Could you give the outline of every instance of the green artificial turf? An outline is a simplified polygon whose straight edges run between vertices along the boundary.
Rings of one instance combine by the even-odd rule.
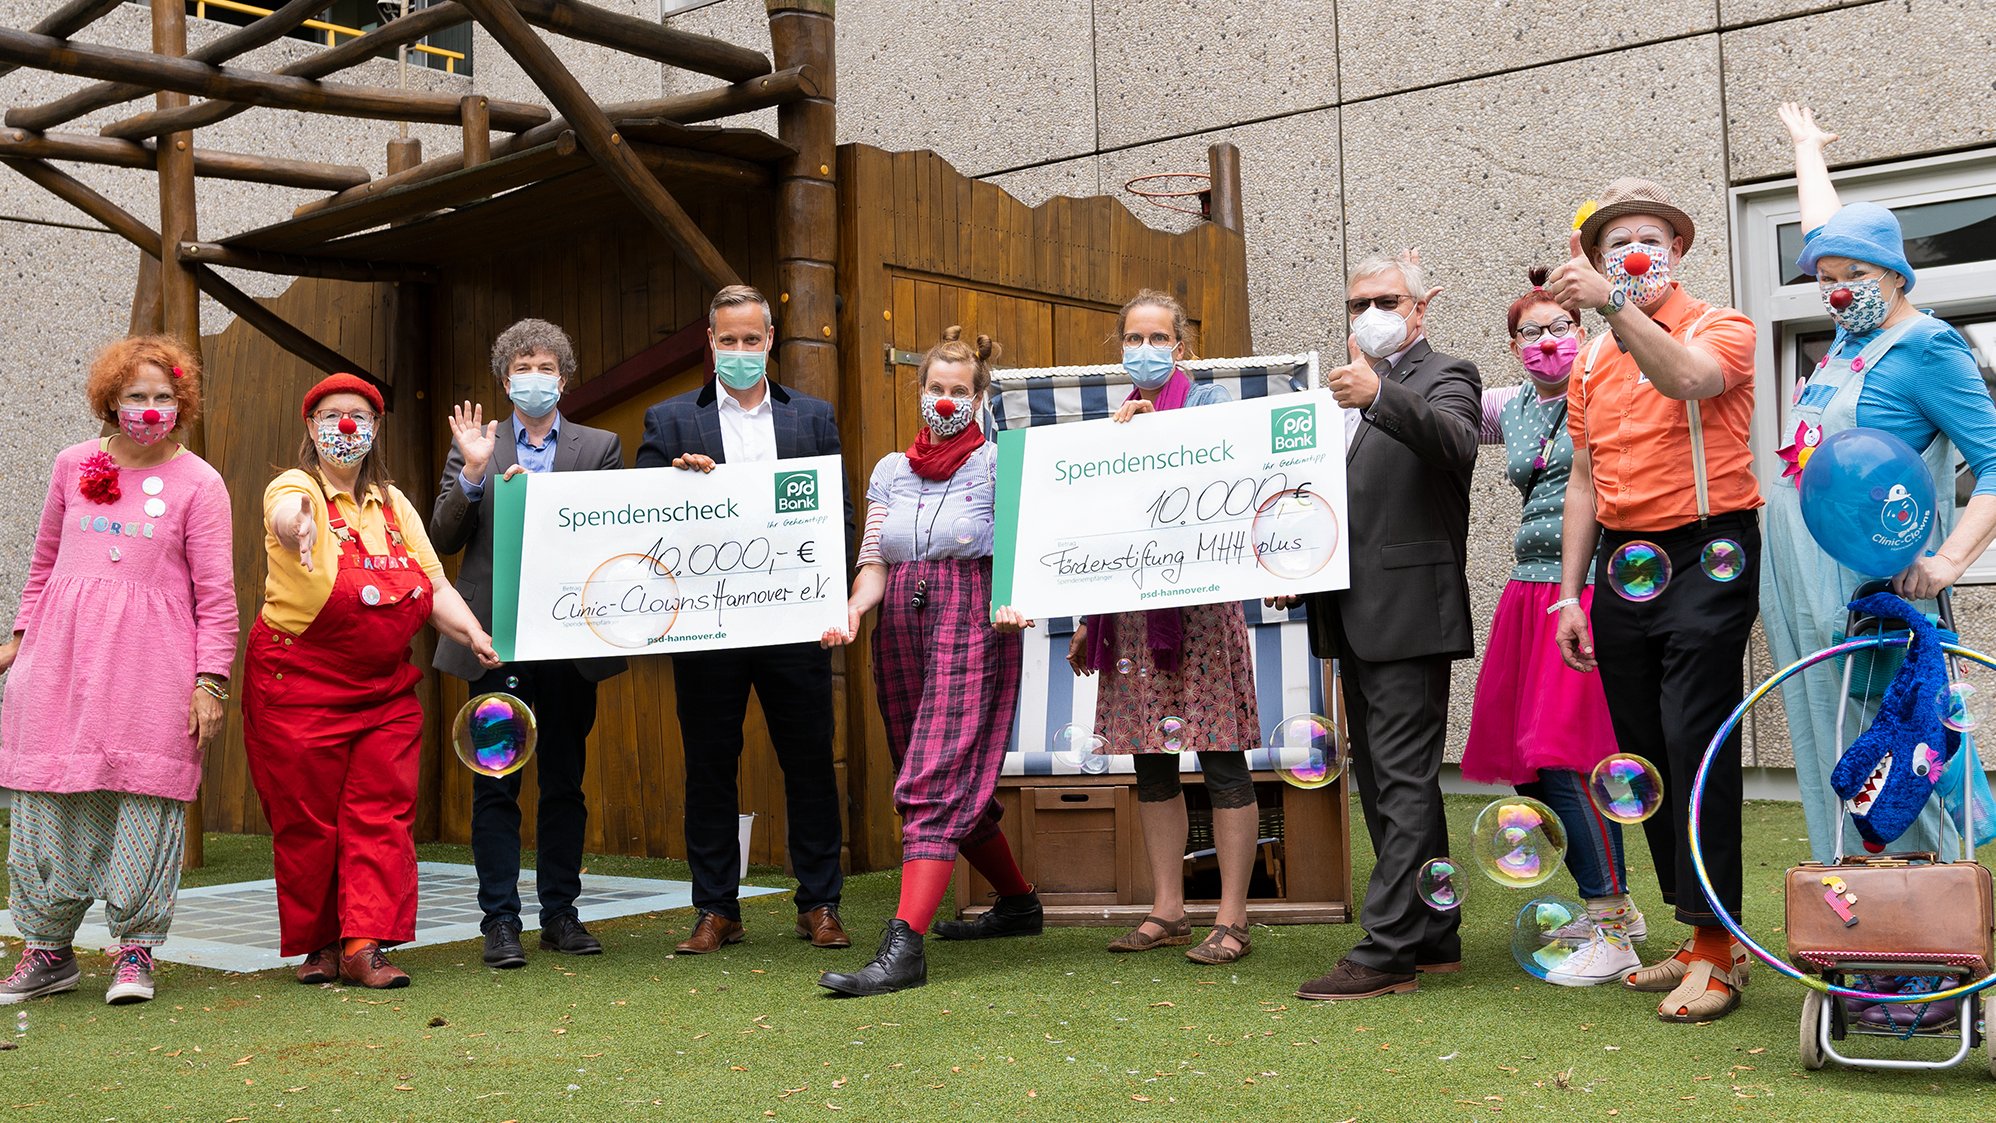
[[[1801,1071],[1796,1052],[1801,987],[1758,967],[1740,1013],[1708,1026],[1662,1025],[1652,1015],[1656,999],[1607,989],[1559,989],[1525,978],[1507,948],[1511,916],[1530,894],[1477,881],[1464,907],[1465,972],[1422,981],[1419,993],[1358,1003],[1310,1004],[1292,998],[1294,986],[1326,969],[1359,937],[1356,926],[1255,928],[1253,956],[1229,969],[1198,968],[1173,951],[1114,957],[1101,951],[1108,929],[1063,929],[1038,938],[969,945],[931,943],[929,986],[880,999],[828,1000],[813,984],[819,970],[862,965],[895,901],[896,876],[889,872],[852,878],[843,912],[861,947],[820,952],[791,937],[788,897],[747,901],[748,943],[702,958],[668,956],[691,919],[686,910],[596,924],[608,954],[582,960],[535,952],[523,971],[486,971],[470,943],[400,953],[416,984],[400,992],[298,987],[286,973],[235,976],[165,963],[157,1001],[133,1008],[103,1006],[104,961],[95,957],[81,992],[26,1004],[27,1033],[12,1035],[16,1006],[0,1012],[0,1037],[21,1047],[0,1053],[0,1107],[6,1120],[759,1120],[763,1119],[998,1120],[1438,1120],[1495,1117],[1645,1120],[1996,1117],[1996,1089],[1981,1055],[1939,1072]],[[1804,852],[1797,806],[1758,803],[1748,807],[1749,927],[1778,946],[1780,869]],[[269,876],[266,840],[212,834],[198,884]],[[1651,919],[1651,958],[1683,933],[1657,904],[1646,849],[1633,831],[1630,876]],[[592,857],[597,872],[684,877],[681,863]],[[1449,799],[1459,854],[1480,799]],[[469,861],[464,847],[423,847],[426,860]],[[1361,886],[1371,858],[1360,831],[1355,862]],[[1564,875],[1544,888],[1573,890]]]

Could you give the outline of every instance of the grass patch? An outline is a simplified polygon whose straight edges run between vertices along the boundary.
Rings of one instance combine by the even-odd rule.
[[[311,1120],[888,1119],[1428,1120],[1516,1116],[1637,1121],[1695,1118],[1800,1119],[1913,1116],[1946,1100],[1951,1116],[1996,1117],[1996,1089],[1979,1059],[1943,1072],[1802,1071],[1795,1053],[1802,988],[1758,968],[1741,1011],[1717,1024],[1689,1027],[1658,1023],[1652,996],[1549,987],[1522,976],[1507,950],[1511,915],[1528,895],[1477,882],[1465,903],[1465,972],[1423,982],[1419,994],[1352,1004],[1306,1004],[1290,997],[1296,984],[1327,969],[1359,936],[1355,926],[1256,928],[1254,955],[1228,970],[1197,967],[1170,951],[1113,957],[1100,950],[1113,931],[1081,928],[983,945],[931,944],[928,987],[881,999],[829,1000],[813,985],[819,970],[863,964],[895,902],[894,873],[851,878],[843,912],[861,947],[823,953],[791,937],[788,898],[745,901],[750,941],[711,957],[669,957],[692,918],[688,909],[594,924],[608,954],[583,960],[536,952],[522,971],[486,971],[470,942],[398,954],[416,984],[397,993],[297,986],[284,973],[236,976],[165,963],[156,1002],[126,1009],[103,1006],[104,961],[93,956],[82,992],[27,1004],[29,1031],[0,1053],[0,1103],[10,1120]],[[1751,804],[1747,811],[1749,922],[1764,942],[1779,944],[1780,870],[1806,850],[1798,806]],[[269,877],[266,839],[208,835],[208,865],[189,885]],[[1640,829],[1631,832],[1631,878],[1651,922],[1650,958],[1683,935],[1659,906]],[[594,872],[684,878],[684,863],[591,856]],[[1449,798],[1458,851],[1481,800]],[[424,859],[469,862],[466,847],[423,846]],[[1362,830],[1354,840],[1360,885],[1372,861]]]

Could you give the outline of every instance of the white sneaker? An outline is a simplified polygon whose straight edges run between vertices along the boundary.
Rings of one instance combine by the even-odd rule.
[[[1642,966],[1640,959],[1630,946],[1625,932],[1613,926],[1595,928],[1588,939],[1576,947],[1544,977],[1546,982],[1562,986],[1590,986],[1619,981]]]
[[[1555,942],[1582,943],[1591,939],[1597,927],[1606,924],[1621,923],[1627,939],[1632,942],[1643,942],[1647,936],[1646,920],[1640,911],[1631,903],[1595,914],[1593,910],[1541,935],[1543,941],[1549,944]]]

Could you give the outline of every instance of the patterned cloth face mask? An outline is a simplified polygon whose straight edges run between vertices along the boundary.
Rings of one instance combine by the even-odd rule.
[[[340,418],[335,420],[318,422],[315,434],[315,442],[319,455],[326,460],[342,467],[351,467],[359,463],[371,449],[374,442],[374,429],[371,423],[363,424],[351,418]]]
[[[1670,284],[1670,252],[1668,248],[1644,243],[1632,243],[1610,250],[1605,257],[1605,272],[1615,288],[1623,293],[1630,304],[1645,306],[1662,297]]]
[[[120,407],[118,419],[122,433],[141,446],[149,446],[166,437],[177,425],[177,407],[170,406],[163,409],[154,407]]]
[[[1890,304],[1884,293],[1880,277],[1854,280],[1819,282],[1819,290],[1826,309],[1840,328],[1851,335],[1872,332],[1882,325],[1889,312]]]
[[[924,392],[920,399],[920,413],[934,438],[940,440],[954,436],[964,430],[975,418],[977,412],[972,401]]]

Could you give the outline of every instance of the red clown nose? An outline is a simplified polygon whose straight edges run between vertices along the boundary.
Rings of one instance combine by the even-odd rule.
[[[1645,253],[1639,251],[1631,253],[1624,258],[1623,263],[1626,273],[1631,276],[1642,276],[1648,272],[1652,264],[1650,257]]]
[[[954,400],[944,397],[937,402],[935,408],[938,415],[946,419],[952,416],[956,410],[956,404]]]
[[[339,431],[343,434],[350,435],[355,433],[358,428],[357,423],[351,418],[341,418],[338,425]]]
[[[1540,339],[1538,346],[1541,352],[1548,354],[1555,352],[1558,348],[1558,341],[1550,336],[1545,336]]]
[[[143,422],[147,424],[157,424],[161,419],[161,415],[159,411],[155,409],[146,409],[142,415]]]
[[[1854,294],[1847,288],[1839,288],[1829,293],[1828,302],[1833,310],[1841,311],[1847,308],[1855,299]]]

